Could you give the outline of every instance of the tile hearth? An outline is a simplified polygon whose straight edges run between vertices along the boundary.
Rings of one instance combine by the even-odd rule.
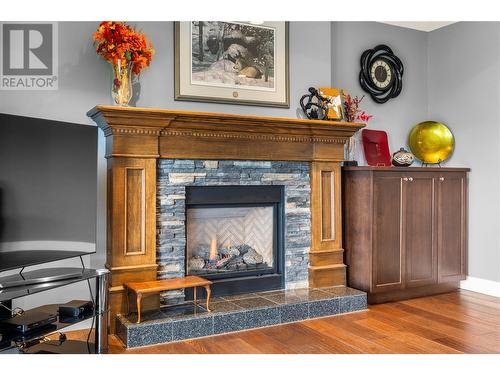
[[[122,315],[116,316],[116,333],[128,348],[171,342],[194,338],[269,326],[363,310],[367,308],[366,293],[347,287],[332,287],[328,288],[280,290],[245,294],[214,298],[210,305],[210,312],[201,306],[196,306],[189,304],[165,307],[158,311],[142,313],[143,323],[136,324],[137,315],[133,313],[126,316]]]

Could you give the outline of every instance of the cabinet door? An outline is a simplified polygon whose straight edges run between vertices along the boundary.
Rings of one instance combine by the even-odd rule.
[[[403,285],[402,273],[404,261],[402,247],[402,177],[397,173],[384,173],[380,172],[375,174],[373,181],[373,255],[372,292],[380,292],[401,289]]]
[[[404,215],[404,236],[406,268],[405,277],[405,287],[413,287],[433,284],[437,282],[437,260],[436,243],[434,234],[435,222],[435,193],[434,195],[435,183],[434,174],[422,172],[410,174],[403,179],[404,191],[403,207]]]
[[[455,282],[465,278],[466,268],[466,214],[467,204],[466,195],[467,190],[465,173],[450,173],[441,173],[441,175],[436,183],[437,203],[437,229],[438,263],[438,278],[439,282]]]

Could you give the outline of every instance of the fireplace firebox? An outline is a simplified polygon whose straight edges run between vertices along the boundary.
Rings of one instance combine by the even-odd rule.
[[[213,295],[226,295],[284,288],[284,274],[283,270],[284,258],[284,186],[186,186],[186,274],[202,276],[213,281]]]

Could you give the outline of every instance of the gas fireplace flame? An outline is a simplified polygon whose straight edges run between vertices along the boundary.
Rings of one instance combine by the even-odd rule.
[[[209,256],[209,260],[212,261],[216,261],[218,257],[217,245],[217,241],[214,237],[211,241],[210,251]]]

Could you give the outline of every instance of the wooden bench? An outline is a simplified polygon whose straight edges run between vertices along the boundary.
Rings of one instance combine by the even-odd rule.
[[[197,287],[204,287],[207,295],[206,302],[206,307],[209,312],[209,302],[211,294],[211,287],[212,282],[203,278],[196,276],[185,276],[187,277],[164,280],[159,280],[140,282],[128,282],[124,284],[125,288],[128,289],[126,294],[127,296],[127,306],[129,306],[128,294],[129,290],[136,294],[137,310],[138,316],[137,323],[140,323],[141,319],[141,300],[143,295],[157,293],[165,291],[194,287],[194,297],[193,301],[196,306],[197,304],[197,299],[196,295]]]

